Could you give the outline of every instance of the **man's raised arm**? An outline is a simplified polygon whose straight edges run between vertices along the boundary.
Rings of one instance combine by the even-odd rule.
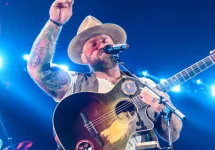
[[[67,91],[69,87],[71,82],[70,79],[68,72],[64,71],[55,65],[55,67],[52,63],[52,59],[54,54],[55,47],[57,40],[57,39],[62,28],[62,25],[68,21],[72,15],[72,8],[73,0],[55,0],[52,5],[50,9],[50,20],[48,21],[43,29],[35,41],[31,50],[30,58],[27,65],[28,71],[31,76],[38,85],[45,91],[50,95],[56,98],[56,99],[60,99],[64,96]]]

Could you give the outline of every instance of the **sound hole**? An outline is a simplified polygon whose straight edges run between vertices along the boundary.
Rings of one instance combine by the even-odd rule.
[[[120,101],[116,106],[115,110],[115,114],[116,114],[118,120],[124,121],[128,121],[132,119],[135,113],[135,106],[133,105],[134,104],[128,101]]]

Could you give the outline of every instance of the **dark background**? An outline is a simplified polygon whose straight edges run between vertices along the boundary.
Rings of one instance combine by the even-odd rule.
[[[94,16],[104,23],[115,23],[123,27],[127,32],[130,49],[119,56],[133,72],[140,76],[142,71],[146,70],[157,79],[170,77],[180,71],[209,55],[209,52],[215,48],[215,1],[211,0],[162,0],[97,0],[76,0],[74,6],[73,15],[69,22],[64,26],[59,39],[53,61],[58,64],[64,64],[68,65],[70,70],[79,71],[88,71],[88,67],[76,65],[70,61],[67,55],[67,47],[70,41],[76,34],[78,28],[83,19],[88,15]],[[46,22],[49,18],[49,9],[53,1],[49,0],[0,0],[0,55],[3,59],[3,66],[0,70],[0,110],[3,122],[9,134],[13,139],[14,143],[29,140],[33,142],[32,150],[54,150],[56,146],[52,133],[52,114],[56,104],[51,97],[47,96],[34,82],[30,77],[26,71],[26,62],[23,58],[23,54],[29,54],[32,44]],[[174,145],[175,150],[214,150],[215,134],[214,123],[215,125],[215,98],[211,94],[211,87],[215,82],[214,76],[215,68],[212,67],[185,83],[181,85],[181,93],[176,93],[170,92],[171,99],[175,106],[187,116],[187,120],[184,123],[180,138]],[[0,138],[4,143],[5,148],[8,144],[5,136],[0,126]],[[200,78],[204,84],[198,85],[194,82]],[[158,83],[159,79],[154,81]],[[162,142],[163,145],[167,144]]]

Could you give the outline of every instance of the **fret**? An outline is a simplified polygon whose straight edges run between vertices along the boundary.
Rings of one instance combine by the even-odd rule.
[[[165,88],[165,85],[164,87],[162,83],[161,82],[158,86],[160,87],[161,91],[165,92],[169,91]]]
[[[183,72],[185,72],[188,77],[190,78],[192,76],[190,76],[188,71],[187,70],[186,68]]]
[[[142,108],[142,106],[139,100],[135,97],[131,100],[133,100],[138,108]]]
[[[141,97],[135,97],[136,101],[139,101],[137,102],[141,105],[139,105],[141,109],[144,105],[144,104]]]
[[[205,64],[204,60],[205,59],[201,60],[205,65],[207,68],[206,62]]]
[[[167,81],[164,81],[162,84],[164,85],[167,91],[169,91],[171,88]]]
[[[138,109],[140,109],[144,107],[145,106],[147,105],[142,101],[142,97],[139,95],[133,98],[132,99],[132,100],[136,105]]]
[[[180,82],[176,76],[174,76],[171,78],[172,80],[175,84],[175,85],[179,85],[180,83]]]
[[[200,68],[199,68],[195,63],[192,67],[195,73],[197,74],[201,72]]]
[[[215,51],[214,49],[212,53],[211,51],[209,58],[210,57],[214,65],[215,61]]]
[[[175,83],[173,82],[171,78],[167,79],[167,81],[171,88],[175,86]]]
[[[156,89],[160,91],[164,91],[160,88],[159,84],[155,86]]]
[[[199,61],[197,64],[201,70],[205,70],[207,68],[206,64],[202,61]]]
[[[185,80],[185,81],[189,79],[190,78],[188,74],[187,74],[185,70],[184,69],[181,73]]]
[[[214,64],[213,63],[211,60],[211,59],[212,58],[208,59],[208,57],[203,60],[207,66],[208,67],[209,67]]]
[[[137,102],[136,102],[134,98],[132,100],[134,104],[134,106],[135,104],[138,109],[139,107],[137,106],[139,106]]]
[[[186,80],[185,79],[181,74],[182,73],[178,73],[177,75],[176,73],[176,76],[180,83],[182,83]]]
[[[191,67],[189,67],[186,69],[189,76],[192,77],[196,75],[194,71]]]
[[[139,95],[136,97],[141,101],[142,105],[142,107],[144,107],[148,104],[146,104],[142,101],[142,97]]]
[[[209,55],[209,58],[213,64],[213,60]]]

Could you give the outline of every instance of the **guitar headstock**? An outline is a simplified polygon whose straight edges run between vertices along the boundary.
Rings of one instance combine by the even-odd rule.
[[[211,51],[210,52],[210,56],[214,63],[215,63],[215,49]]]

